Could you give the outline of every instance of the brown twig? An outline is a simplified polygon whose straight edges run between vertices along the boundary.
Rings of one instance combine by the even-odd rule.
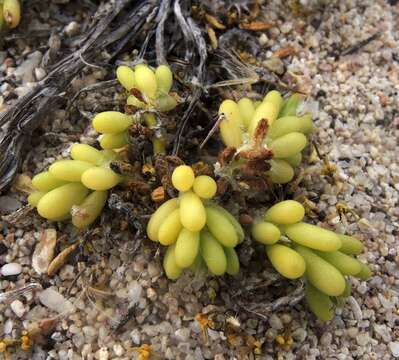
[[[343,50],[342,51],[340,55],[343,56],[352,54],[358,51],[362,48],[367,45],[374,40],[378,39],[381,35],[381,34],[382,33],[378,32],[361,41],[352,46],[349,47]]]

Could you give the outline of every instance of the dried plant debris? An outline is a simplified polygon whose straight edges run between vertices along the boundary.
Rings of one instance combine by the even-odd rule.
[[[0,166],[0,189],[4,189],[10,182],[17,172],[21,159],[22,146],[28,134],[39,126],[47,111],[51,107],[59,94],[63,93],[74,77],[81,72],[86,65],[95,58],[99,51],[103,51],[105,46],[109,48],[111,58],[119,53],[123,44],[132,39],[145,22],[146,16],[153,10],[153,5],[149,2],[142,2],[131,10],[131,14],[136,14],[133,20],[127,21],[117,17],[127,5],[128,1],[120,0],[108,9],[106,4],[99,9],[93,19],[92,27],[86,32],[91,35],[80,46],[80,50],[68,55],[50,69],[48,76],[37,84],[34,89],[20,99],[12,108],[1,115],[0,120],[0,126],[7,125],[8,129],[3,135],[0,144],[1,151],[11,155],[1,159]],[[125,25],[113,31],[108,31],[112,23],[116,19]],[[126,20],[130,14],[124,14]]]
[[[54,252],[57,240],[57,234],[55,229],[47,229],[43,231],[40,237],[40,240],[36,246],[35,250],[32,256],[32,266],[36,272],[40,274],[47,273],[50,264],[54,256]]]
[[[251,189],[247,182],[255,180],[262,181],[269,189],[271,184],[285,184],[293,180],[295,173],[293,169],[301,164],[302,152],[305,148],[307,143],[307,138],[311,133],[313,128],[311,114],[305,114],[297,117],[297,110],[301,102],[299,94],[294,94],[284,101],[279,91],[274,90],[267,93],[262,101],[255,102],[249,98],[245,97],[236,102],[229,99],[225,100],[220,104],[218,124],[221,138],[226,147],[219,155],[219,160],[216,164],[217,173],[231,182],[235,189],[244,188]]]

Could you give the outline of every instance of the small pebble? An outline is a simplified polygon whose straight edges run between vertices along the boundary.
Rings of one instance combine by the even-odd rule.
[[[13,329],[14,323],[12,319],[7,319],[4,325],[4,326],[3,330],[5,334],[11,334],[11,333]]]
[[[182,328],[175,331],[175,335],[177,339],[177,340],[182,341],[187,341],[190,335],[190,330],[187,328]]]
[[[1,275],[5,276],[9,276],[18,275],[22,272],[22,267],[20,264],[16,263],[9,263],[2,266],[0,271]]]
[[[391,331],[386,325],[382,324],[374,324],[374,331],[381,337],[383,341],[387,343],[391,341]]]
[[[350,329],[349,327],[346,331],[349,337],[354,338],[356,337],[359,331],[357,327],[351,327]]]
[[[327,347],[331,345],[332,339],[332,334],[329,332],[325,332],[320,339],[320,343],[324,346]]]
[[[48,288],[43,291],[39,294],[39,299],[42,304],[50,309],[59,313],[67,313],[73,311],[74,305],[62,295],[53,288]]]
[[[26,310],[23,303],[19,300],[14,300],[10,305],[10,306],[13,311],[17,316],[17,317],[21,318],[24,314]]]
[[[34,74],[34,69],[38,67],[41,61],[43,56],[41,52],[40,51],[36,51],[27,56],[29,57],[17,67],[13,74],[16,78],[21,79],[22,79],[23,83],[33,82],[35,81]]]
[[[47,75],[45,70],[42,68],[35,68],[35,76],[37,81],[39,81],[45,78],[46,74]]]
[[[99,349],[98,354],[98,359],[101,360],[107,360],[109,359],[109,355],[108,351],[106,347],[103,347]]]
[[[85,335],[86,336],[90,338],[94,338],[97,334],[97,332],[95,328],[91,326],[84,326],[82,329],[82,330]]]
[[[18,200],[13,197],[9,196],[1,196],[0,199],[0,214],[8,214],[19,209],[22,205],[22,203]]]
[[[113,346],[113,350],[116,356],[122,356],[124,352],[124,348],[120,344],[116,344]]]
[[[141,340],[141,335],[139,330],[137,329],[135,329],[130,332],[130,337],[132,341],[133,344],[138,345],[140,344]]]
[[[32,356],[32,360],[46,360],[47,356],[47,355],[46,351],[37,346],[35,346]]]
[[[395,357],[399,357],[399,342],[390,342],[389,345],[390,350],[393,356]]]
[[[290,314],[286,313],[284,314],[282,314],[281,317],[281,321],[285,324],[289,324],[292,320],[292,316]]]
[[[356,336],[356,340],[358,344],[358,345],[363,346],[367,345],[370,341],[370,337],[368,333],[361,333]]]
[[[259,36],[258,40],[260,45],[263,46],[265,46],[267,43],[269,39],[268,38],[266,34],[264,33],[260,36]]]
[[[72,22],[68,24],[65,28],[65,33],[70,37],[74,36],[78,34],[80,30],[80,26],[76,21],[72,21]]]
[[[301,328],[298,328],[294,330],[291,335],[292,335],[293,339],[300,343],[304,342],[307,336],[307,331],[305,329]]]
[[[283,324],[279,317],[275,314],[272,314],[270,318],[269,319],[269,323],[272,328],[276,330],[280,330],[283,329]]]
[[[276,57],[271,57],[271,58],[264,60],[262,64],[269,70],[279,75],[281,75],[284,73],[285,69],[284,64],[280,58]]]
[[[290,22],[285,22],[280,28],[281,32],[284,34],[286,34],[291,31],[292,27],[292,23]]]
[[[142,288],[140,284],[136,281],[134,281],[129,284],[128,296],[130,300],[132,305],[138,303],[142,294]]]
[[[75,278],[76,274],[74,268],[74,266],[67,264],[60,270],[60,274],[59,275],[62,280],[71,280]]]
[[[214,358],[214,360],[225,360],[225,358],[223,354],[216,354]]]

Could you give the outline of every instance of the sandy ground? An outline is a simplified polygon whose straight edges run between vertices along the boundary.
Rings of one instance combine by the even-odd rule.
[[[137,253],[132,254],[132,236],[114,219],[92,236],[91,246],[72,259],[54,276],[40,275],[32,268],[32,254],[41,236],[51,236],[49,229],[57,229],[57,251],[75,242],[79,237],[69,225],[44,222],[32,211],[12,225],[5,217],[0,223],[0,265],[13,264],[14,275],[0,277],[0,294],[32,283],[42,285],[11,302],[0,302],[0,340],[8,337],[16,341],[2,357],[12,359],[134,359],[139,357],[138,347],[150,343],[153,359],[241,359],[252,358],[267,359],[391,359],[399,356],[398,248],[399,216],[399,149],[398,145],[399,125],[399,42],[398,23],[399,7],[386,1],[348,1],[333,2],[321,11],[310,1],[308,17],[295,15],[278,1],[266,1],[263,10],[265,20],[274,22],[277,26],[258,37],[266,61],[279,48],[289,45],[297,49],[296,53],[283,60],[289,76],[296,78],[302,90],[310,95],[307,105],[315,117],[315,139],[321,151],[337,168],[333,176],[325,175],[322,161],[309,160],[299,194],[305,195],[325,212],[324,226],[354,235],[363,240],[367,250],[360,257],[371,265],[373,276],[367,281],[352,280],[352,295],[332,321],[326,324],[317,321],[302,302],[294,306],[282,308],[264,318],[238,307],[239,326],[234,329],[223,327],[208,331],[207,343],[195,318],[195,314],[215,311],[222,322],[237,305],[229,290],[238,284],[259,285],[271,275],[262,267],[245,279],[243,274],[236,279],[201,279],[186,276],[174,283],[165,278],[154,246],[146,241]],[[30,176],[46,168],[54,159],[66,156],[71,143],[78,141],[93,143],[96,137],[85,114],[93,100],[106,107],[119,100],[108,93],[100,95],[93,93],[80,102],[80,112],[67,113],[62,106],[54,110],[37,135],[23,165],[22,173]],[[46,74],[41,64],[47,38],[27,37],[7,41],[8,48],[0,52],[0,110],[4,110]],[[78,34],[80,17],[68,8],[65,17],[53,19],[52,15],[64,6],[53,3],[49,9],[49,21],[44,25],[33,19],[31,25],[48,33],[53,25],[62,31],[66,45],[72,35]],[[0,198],[0,213],[6,215],[26,204],[26,196],[17,183]],[[104,78],[105,71],[90,69],[72,84],[74,90]],[[22,351],[18,342],[24,328],[32,332],[40,324],[40,332],[27,352]],[[381,35],[359,50],[352,47],[376,33]],[[350,211],[339,218],[336,204],[344,204]],[[280,346],[275,339],[281,335],[288,343]]]

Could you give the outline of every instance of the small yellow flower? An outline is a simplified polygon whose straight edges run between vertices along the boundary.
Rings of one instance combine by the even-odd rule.
[[[7,348],[7,344],[3,341],[0,341],[0,353],[2,353],[6,352]]]
[[[276,342],[280,345],[284,345],[286,342],[283,336],[282,335],[278,335],[275,339]]]
[[[25,332],[24,335],[21,336],[21,346],[22,350],[27,351],[29,350],[32,344],[32,342],[28,335]]]

